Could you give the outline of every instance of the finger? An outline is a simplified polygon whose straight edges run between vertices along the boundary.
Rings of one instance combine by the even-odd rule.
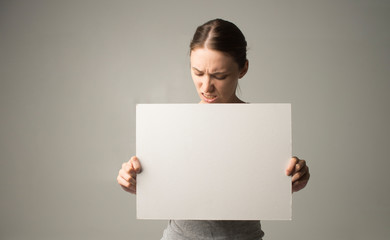
[[[140,173],[142,171],[141,166],[141,165],[138,158],[135,156],[134,156],[130,159],[129,163],[130,162],[133,168],[136,172],[136,173]]]
[[[310,174],[308,171],[308,173],[303,176],[303,177],[292,184],[293,189],[294,191],[298,191],[306,186],[310,178]]]
[[[292,187],[292,192],[297,192],[303,189],[304,187],[304,186],[303,182],[295,182]]]
[[[128,188],[135,187],[136,185],[136,180],[132,178],[131,178],[128,180],[127,180],[123,178],[119,175],[118,174],[117,180],[120,185],[126,188]]]
[[[117,180],[118,184],[126,188],[129,188],[131,185],[129,181],[127,181],[124,179],[119,175],[118,174]]]
[[[304,176],[308,171],[308,167],[306,165],[304,168],[299,171],[298,171],[294,173],[292,178],[292,182],[294,182],[298,180]]]
[[[130,193],[135,194],[136,194],[136,188],[126,188],[122,186],[121,186],[123,190],[124,190]]]
[[[120,169],[119,174],[121,177],[127,181],[129,181],[131,179],[131,175],[124,170],[125,169]]]
[[[292,157],[290,160],[290,162],[286,170],[286,175],[288,176],[292,175],[293,171],[294,171],[295,167],[299,160],[298,157]]]
[[[135,170],[133,168],[130,163],[124,163],[122,168],[124,171],[124,172],[128,173],[131,177],[136,178],[136,174],[137,174]]]
[[[304,188],[307,184],[310,177],[310,173],[306,173],[302,179],[297,181],[292,184],[292,192],[296,192],[299,191]]]
[[[128,187],[121,186],[122,189],[130,193],[131,193],[135,194],[136,192],[136,186],[131,186],[127,188]]]
[[[135,172],[134,168],[131,168],[129,172],[129,174],[133,177],[131,178],[135,178],[136,180],[137,175],[136,170]]]
[[[306,165],[306,161],[301,159],[300,159],[296,165],[295,168],[296,171],[300,171],[299,170],[304,168]]]
[[[136,179],[132,178],[130,178],[129,181],[131,185],[132,186],[136,186]]]
[[[131,164],[127,162],[126,162],[122,164],[122,168],[125,172],[130,173],[131,168]]]

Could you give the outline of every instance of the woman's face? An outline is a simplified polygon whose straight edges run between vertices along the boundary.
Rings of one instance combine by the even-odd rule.
[[[197,48],[191,51],[191,75],[198,93],[201,99],[201,103],[231,103],[242,102],[236,95],[236,90],[238,82],[238,79],[243,77],[247,71],[248,67],[248,62],[243,69],[239,69],[238,65],[231,56],[225,53],[207,48]]]

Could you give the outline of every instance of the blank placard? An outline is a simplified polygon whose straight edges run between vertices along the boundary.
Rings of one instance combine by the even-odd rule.
[[[136,153],[144,170],[137,177],[137,219],[182,219],[217,220],[291,220],[291,177],[285,175],[285,170],[290,160],[292,152],[291,131],[291,104],[138,104],[136,108]]]

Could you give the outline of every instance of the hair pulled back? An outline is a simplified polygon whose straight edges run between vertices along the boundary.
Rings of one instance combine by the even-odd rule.
[[[197,28],[190,45],[190,49],[191,51],[197,48],[202,48],[206,47],[210,49],[219,51],[224,52],[232,56],[238,65],[241,70],[244,67],[246,62],[247,43],[243,34],[238,27],[234,24],[228,21],[220,19],[215,19],[207,22]]]

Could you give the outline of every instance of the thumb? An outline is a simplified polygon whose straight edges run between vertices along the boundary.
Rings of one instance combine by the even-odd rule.
[[[138,158],[135,156],[134,156],[130,159],[129,163],[130,162],[132,167],[135,171],[136,173],[140,173],[142,170],[141,165]]]

